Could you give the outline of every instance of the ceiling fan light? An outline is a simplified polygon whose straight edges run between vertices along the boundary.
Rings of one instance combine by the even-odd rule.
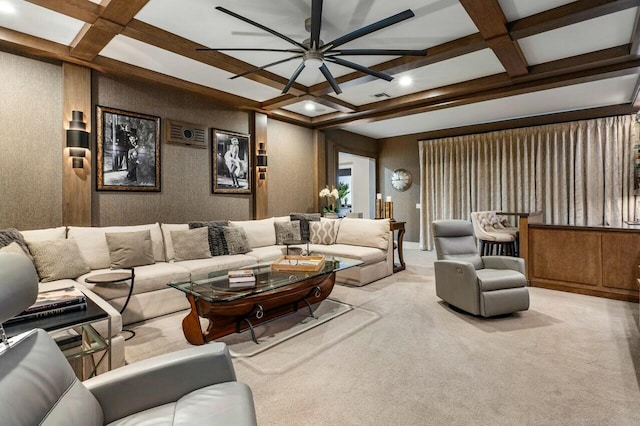
[[[315,105],[311,102],[306,102],[305,105],[305,110],[310,111],[314,111],[315,109]]]
[[[413,81],[411,77],[407,76],[404,76],[400,78],[399,81],[400,86],[406,87],[411,85]]]
[[[309,57],[304,59],[305,66],[310,67],[319,68],[321,67],[323,63],[322,59],[314,57]]]

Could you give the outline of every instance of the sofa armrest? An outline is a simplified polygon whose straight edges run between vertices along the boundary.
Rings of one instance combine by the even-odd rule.
[[[483,256],[482,259],[485,268],[490,269],[507,269],[519,272],[525,275],[525,270],[524,259],[516,257],[504,256]]]
[[[475,268],[471,262],[448,260],[439,260],[434,262],[434,266],[436,282],[436,292],[437,296],[452,305],[476,315],[480,314],[479,304],[480,292]]]
[[[98,400],[104,412],[105,424],[137,412],[175,401],[194,390],[218,383],[235,381],[236,377],[228,349],[224,343],[212,343],[155,357],[128,365],[87,380],[84,384]]]

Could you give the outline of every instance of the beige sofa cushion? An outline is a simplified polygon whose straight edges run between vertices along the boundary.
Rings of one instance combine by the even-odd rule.
[[[92,270],[109,268],[111,264],[110,255],[105,236],[106,233],[130,232],[149,230],[151,237],[154,261],[159,262],[165,261],[164,246],[161,229],[159,223],[145,225],[127,226],[97,227],[69,227],[68,232],[68,238],[76,240],[82,254]]]
[[[26,242],[33,241],[48,241],[52,240],[65,239],[67,231],[65,226],[61,226],[61,227],[42,229],[23,231],[21,232]]]
[[[337,244],[343,244],[378,248],[386,251],[388,247],[390,234],[390,227],[388,219],[382,219],[378,220],[370,219],[345,218],[341,221],[336,241]]]
[[[229,221],[230,226],[235,227],[240,227],[244,229],[248,241],[251,248],[268,246],[276,244],[276,236],[274,224],[274,217],[268,219],[241,221]]]
[[[175,261],[179,261],[199,259],[208,258],[212,257],[209,245],[209,229],[205,227],[179,231],[170,231],[174,248]]]
[[[111,259],[111,268],[116,269],[147,265],[155,263],[154,260],[150,231],[146,231],[105,233],[105,236]]]
[[[173,241],[171,237],[171,231],[180,231],[189,229],[189,225],[185,223],[186,224],[168,224],[162,223],[161,228],[164,240],[165,253],[165,257],[166,261],[173,261],[175,257],[175,254],[173,246]]]
[[[252,249],[247,255],[253,257],[255,263],[264,263],[273,261],[284,255],[286,251],[286,246],[268,246],[266,247],[261,247]],[[302,247],[305,245],[295,246],[296,247]]]
[[[387,260],[387,252],[377,248],[339,244],[329,245],[319,245],[313,244],[309,246],[312,253],[319,253],[328,256],[336,256],[359,260],[363,261],[365,265]]]
[[[73,279],[81,275],[90,271],[89,266],[81,254],[75,241],[66,240],[37,241],[31,241],[27,243],[30,251],[33,256],[34,262],[41,282],[48,282],[66,279]]]
[[[200,259],[183,261],[174,263],[190,271],[192,280],[197,280],[207,278],[209,273],[219,271],[225,269],[236,269],[256,263],[255,258],[242,254],[235,255],[222,255],[213,257],[206,259]]]
[[[135,276],[134,287],[132,293],[134,295],[169,288],[167,285],[170,281],[187,281],[191,278],[188,270],[174,263],[161,262],[156,264],[137,267],[134,268]],[[103,269],[99,270],[95,270],[78,278],[77,281],[81,283],[104,299],[109,300],[127,296],[130,286],[129,280],[120,283],[110,284],[94,284],[88,283],[84,280],[90,276],[114,271],[110,269]]]

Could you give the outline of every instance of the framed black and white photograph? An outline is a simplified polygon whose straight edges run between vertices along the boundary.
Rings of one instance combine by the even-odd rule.
[[[153,116],[106,107],[97,106],[97,190],[140,191],[152,191],[159,192],[161,179],[160,168],[160,118]]]
[[[251,167],[251,148],[250,135],[214,129],[212,140],[212,187],[213,193],[250,193],[252,192],[250,175]]]

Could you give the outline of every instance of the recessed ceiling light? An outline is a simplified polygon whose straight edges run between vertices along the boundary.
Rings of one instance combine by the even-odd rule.
[[[0,1],[0,13],[9,14],[14,14],[16,13],[16,9],[14,5],[6,1]]]
[[[310,102],[306,102],[305,105],[305,109],[308,111],[313,111],[315,110],[315,106],[314,104]]]
[[[399,79],[399,84],[402,86],[410,86],[412,83],[412,78],[408,76],[404,76]]]

